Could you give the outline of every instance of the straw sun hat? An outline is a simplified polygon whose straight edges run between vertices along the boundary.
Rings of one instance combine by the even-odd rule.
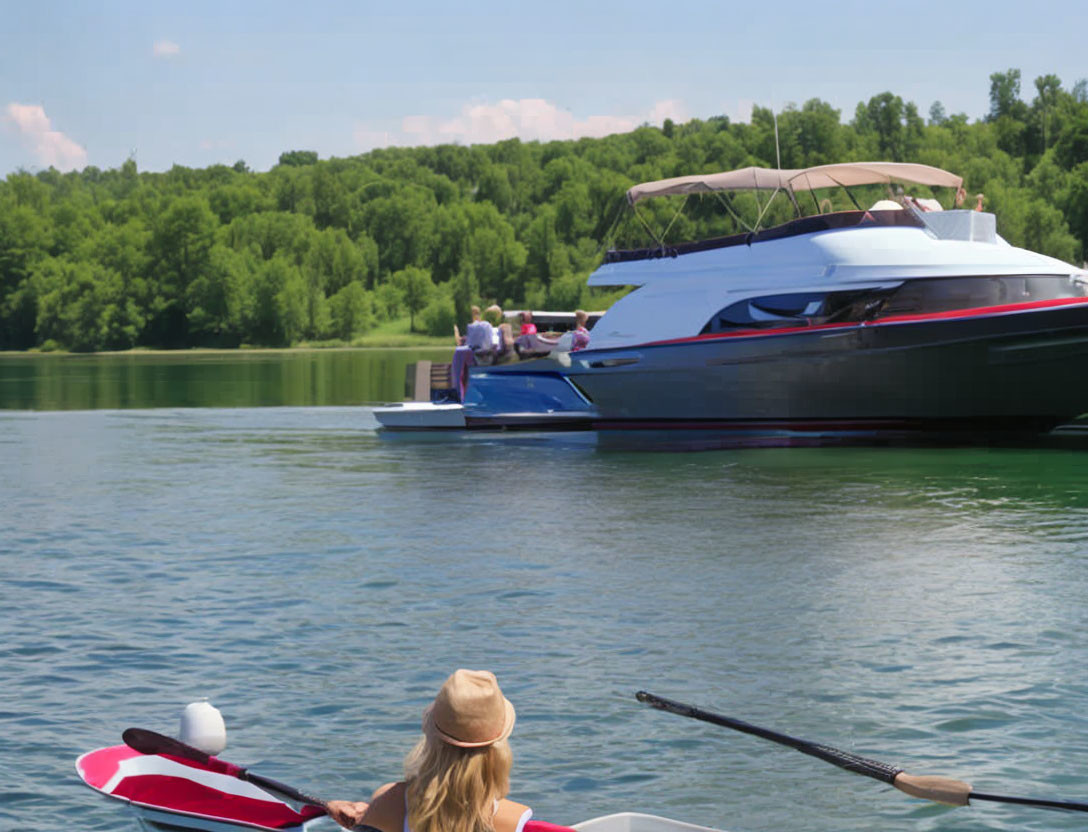
[[[495,676],[491,672],[459,669],[446,680],[432,704],[425,709],[423,716],[423,732],[452,745],[465,748],[475,748],[487,746],[508,738],[512,731],[515,720],[515,708],[502,694]]]

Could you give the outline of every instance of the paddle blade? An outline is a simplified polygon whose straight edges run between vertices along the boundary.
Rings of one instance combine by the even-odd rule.
[[[136,728],[128,728],[122,734],[122,739],[126,745],[144,754],[168,755],[191,760],[207,766],[212,757],[204,752],[170,737],[149,730]]]
[[[200,750],[167,736],[146,729],[130,728],[123,731],[122,738],[126,745],[144,754],[163,755],[186,759],[219,772],[231,775],[250,782],[266,791],[295,805],[309,805],[325,808],[326,804],[324,800],[311,796],[283,783],[248,771],[244,768],[211,756]]]
[[[171,737],[147,729],[129,728],[122,733],[122,739],[127,746],[144,754],[153,755],[163,755],[188,760],[215,771],[242,779],[248,779],[244,768],[221,760]]]

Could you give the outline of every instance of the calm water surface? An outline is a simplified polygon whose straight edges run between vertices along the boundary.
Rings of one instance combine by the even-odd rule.
[[[361,797],[399,773],[400,760],[417,735],[420,711],[455,666],[492,668],[516,706],[514,793],[545,819],[566,823],[618,810],[646,811],[731,830],[1059,830],[1084,828],[1079,817],[985,803],[953,810],[912,800],[888,787],[752,738],[647,709],[632,698],[642,688],[927,773],[961,777],[983,791],[1088,800],[1088,456],[1071,451],[794,449],[673,454],[606,451],[580,435],[453,438],[439,441],[382,437],[367,407],[228,407],[234,400],[178,400],[171,382],[162,407],[74,410],[68,383],[48,384],[50,401],[14,402],[0,420],[0,830],[134,830],[122,806],[81,786],[72,767],[78,753],[116,742],[130,724],[173,734],[184,703],[206,695],[224,712],[230,737],[226,758],[319,795]],[[2,363],[0,389],[11,396],[10,363]],[[404,369],[382,369],[399,384]]]
[[[48,354],[44,355],[0,354],[0,409],[51,410],[192,407],[333,406],[394,401],[404,398],[406,365],[421,359],[449,361],[450,349],[345,350],[322,350],[136,353],[73,355]]]

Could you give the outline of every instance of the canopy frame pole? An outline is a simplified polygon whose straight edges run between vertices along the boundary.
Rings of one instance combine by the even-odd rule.
[[[599,245],[596,254],[598,257],[602,250],[609,246],[614,234],[622,219],[624,206],[626,199],[621,199],[614,212],[612,221],[609,225],[607,230],[602,237],[602,241]]]
[[[802,212],[800,206],[792,189],[786,186],[785,191],[794,207],[796,214],[799,219],[802,215]]]
[[[844,185],[840,187],[842,187],[847,194],[851,201],[858,211],[864,211],[864,210],[852,193],[849,188]]]
[[[750,226],[735,210],[732,206],[730,201],[724,196],[722,191],[713,191],[716,197],[738,224],[752,233],[755,229]]]
[[[829,178],[845,191],[856,209],[863,212],[864,210],[848,187],[837,180],[830,175]]]
[[[689,196],[689,194],[685,194],[683,199],[672,218],[666,226],[661,235],[662,239],[661,245],[664,246],[664,239],[675,222],[682,212],[685,206]]]
[[[636,205],[632,205],[632,211],[643,227],[650,235],[658,246],[659,248],[664,249],[665,245],[662,239],[660,239],[640,213],[639,213]]]
[[[864,210],[848,187],[833,177],[828,174],[824,174],[837,186],[844,190],[857,210],[864,211]],[[804,176],[807,188],[816,205],[817,214],[820,213],[819,203],[816,199],[814,190],[811,185],[811,181],[806,170]]]
[[[782,188],[779,186],[775,188],[766,202],[762,207],[756,221],[756,229],[762,228],[762,222],[765,215],[777,194]],[[758,194],[758,189],[754,192]],[[758,204],[758,196],[757,198],[757,206]]]

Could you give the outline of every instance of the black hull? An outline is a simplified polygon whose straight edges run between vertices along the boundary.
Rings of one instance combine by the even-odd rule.
[[[580,354],[565,374],[592,403],[598,413],[594,428],[607,431],[677,429],[774,434],[779,431],[808,434],[949,435],[1038,433],[1067,422],[1088,410],[1088,385],[1082,380],[1088,356],[1088,305],[1080,304],[997,315],[894,321],[738,337],[702,339]]]

